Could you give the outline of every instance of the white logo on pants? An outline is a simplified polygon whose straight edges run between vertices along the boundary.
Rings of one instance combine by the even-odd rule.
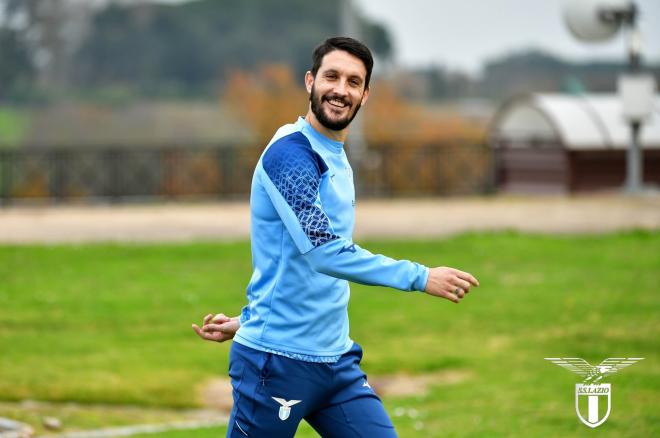
[[[283,421],[288,419],[291,411],[291,407],[301,402],[303,400],[290,400],[288,401],[282,398],[272,397],[275,401],[279,403],[281,406],[279,410],[279,418]]]

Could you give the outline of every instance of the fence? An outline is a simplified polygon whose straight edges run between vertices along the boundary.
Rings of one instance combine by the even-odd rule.
[[[217,198],[248,197],[253,169],[262,151],[253,148],[213,146],[192,148],[170,147],[131,149],[116,147],[87,149],[75,148],[0,150],[0,202],[4,205],[17,201],[40,200],[63,202],[97,200],[120,202],[144,198],[177,199],[193,197]],[[411,196],[485,193],[493,190],[492,155],[487,145],[429,145],[412,148],[403,148],[385,145],[370,149],[361,163],[353,163],[359,193],[368,196]]]

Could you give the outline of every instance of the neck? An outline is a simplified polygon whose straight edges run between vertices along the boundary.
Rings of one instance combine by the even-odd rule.
[[[348,133],[348,128],[339,131],[331,130],[322,125],[310,109],[305,117],[305,119],[316,131],[320,133],[324,136],[332,140],[338,141],[344,143],[347,137]]]

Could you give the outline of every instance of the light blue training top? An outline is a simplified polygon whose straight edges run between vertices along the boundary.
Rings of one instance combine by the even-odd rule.
[[[253,273],[247,289],[248,304],[243,308],[240,319],[241,326],[234,338],[235,342],[256,349],[310,362],[334,362],[354,344],[349,337],[348,303],[350,294],[349,281],[363,284],[387,286],[403,290],[424,290],[428,276],[428,268],[417,263],[373,254],[353,243],[355,196],[352,171],[341,142],[334,141],[317,132],[302,117],[295,123],[281,127],[263,152],[254,172],[251,189],[251,241]]]

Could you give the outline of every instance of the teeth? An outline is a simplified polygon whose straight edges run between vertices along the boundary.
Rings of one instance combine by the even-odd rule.
[[[334,106],[342,107],[342,108],[346,106],[346,104],[345,103],[338,100],[328,100],[328,102]]]

